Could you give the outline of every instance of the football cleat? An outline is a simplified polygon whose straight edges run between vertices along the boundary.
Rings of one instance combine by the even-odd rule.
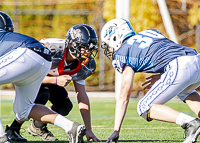
[[[27,130],[28,130],[29,134],[32,134],[34,136],[38,136],[44,141],[56,141],[59,140],[55,137],[54,136],[47,128],[47,125],[45,125],[41,128],[36,128],[34,124],[33,125],[33,121],[29,126]]]
[[[86,130],[85,126],[82,125],[76,122],[74,122],[71,130],[67,132],[67,136],[68,136],[69,143],[84,143],[83,136],[86,135]]]
[[[19,132],[12,130],[10,128],[7,124],[6,126],[6,130],[5,131],[7,135],[8,141],[13,142],[27,142],[27,139],[23,138],[20,134]]]
[[[8,139],[6,135],[6,133],[4,134],[0,137],[0,143],[9,143]]]
[[[188,123],[187,123],[182,126],[183,129],[185,129],[185,139],[183,143],[192,143],[196,142],[197,138],[200,133],[200,120],[197,118],[193,120]]]

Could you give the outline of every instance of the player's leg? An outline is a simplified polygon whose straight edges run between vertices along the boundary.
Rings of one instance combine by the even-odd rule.
[[[196,92],[194,92],[192,93],[186,97],[184,101],[185,101],[191,110],[199,117],[200,117],[200,97],[198,93]],[[195,141],[197,137],[197,133],[198,135],[200,132],[200,127],[199,129],[200,123],[200,122],[198,122],[197,118],[196,120],[182,126],[182,129],[183,127],[186,131],[186,135],[185,135],[188,140],[192,139],[194,135]],[[183,122],[181,118],[179,118],[179,121],[177,118],[177,122],[181,122],[179,123]],[[195,125],[196,126],[191,126],[191,125]]]
[[[37,104],[34,105],[33,102],[34,101],[40,85],[43,79],[48,72],[51,66],[49,62],[45,60],[40,56],[32,51],[28,49],[24,49],[19,48],[21,49],[13,50],[15,51],[13,55],[11,56],[4,57],[6,60],[6,58],[10,60],[8,61],[13,61],[8,64],[4,62],[6,64],[1,64],[4,68],[0,68],[0,76],[1,76],[0,80],[0,84],[8,83],[13,82],[15,86],[16,92],[15,100],[13,106],[14,111],[18,120],[22,121],[27,120],[31,117],[41,121],[48,122],[56,125],[62,128],[68,133],[69,129],[70,130],[66,124],[68,122],[71,126],[75,123],[67,119],[62,116],[55,113],[44,106]],[[85,133],[84,126],[81,125],[77,127],[77,131],[80,131],[80,133],[74,134],[72,134],[74,138],[76,138],[80,135],[82,138],[84,131]],[[13,71],[13,68],[18,70]],[[18,56],[18,58],[14,57]],[[12,58],[11,60],[8,58]]]
[[[175,96],[179,94],[179,91],[176,89],[179,89],[175,83],[169,84],[167,87],[163,86],[167,80],[169,81],[165,72],[161,77],[152,87],[143,98],[139,101],[137,110],[138,110],[139,115],[143,115],[141,116],[144,117],[148,120],[155,119],[153,120],[158,120],[167,122],[176,123],[176,120],[180,112],[177,111],[167,106],[163,105],[165,103]],[[185,115],[188,119],[192,120],[195,118],[189,118],[189,116],[185,114]],[[187,86],[188,85],[185,85],[185,89]],[[186,83],[187,83],[187,81],[183,82]]]
[[[185,101],[190,109],[199,117],[200,117],[200,97],[198,93],[196,92],[191,93],[189,96],[188,95],[185,99]]]
[[[9,83],[17,80],[17,78],[21,78],[24,71],[26,71],[28,67],[23,67],[23,65],[25,65],[23,61],[24,61],[24,54],[25,54],[27,50],[24,48],[20,48],[11,51],[5,55],[1,56],[0,59],[1,63],[3,63],[0,67],[0,84]],[[22,137],[19,132],[20,129],[23,122],[22,122],[15,120],[14,120],[11,125],[13,127],[6,126],[6,130],[5,130],[10,141],[26,142],[27,140]],[[18,67],[18,63],[20,66],[22,67]],[[14,69],[16,70],[13,70]],[[25,70],[22,70],[23,69]]]
[[[73,122],[69,120],[63,116],[59,114],[56,114],[54,111],[50,110],[46,107],[42,105],[36,104],[32,109],[29,115],[29,117],[46,123],[50,123],[55,125],[64,129],[67,134],[68,138],[70,143],[77,143],[83,140],[83,136],[86,134],[86,130],[85,126],[82,125],[78,123],[74,122]],[[40,112],[37,111],[39,110]]]
[[[17,118],[11,123],[10,128],[7,124],[6,127],[5,131],[7,134],[8,139],[9,137],[9,141],[14,142],[27,142],[27,138],[26,140],[25,138],[21,136],[20,132],[21,126],[22,126],[24,122],[17,120]]]
[[[64,87],[62,87],[55,85],[49,85],[50,95],[50,99],[49,99],[52,104],[51,109],[56,112],[64,116],[67,116],[72,109],[73,107],[73,105],[69,97],[68,98],[68,93]]]
[[[68,93],[65,88],[57,86],[58,85],[49,85],[50,93],[50,99],[49,99],[53,105],[51,106],[52,110],[53,110],[60,114],[64,116],[67,116],[72,109],[73,107],[73,105],[71,101],[68,96]],[[68,135],[67,133],[69,139],[74,140],[72,137],[72,134],[76,134],[76,129],[80,127],[80,124],[76,123],[74,123],[73,126],[68,133]],[[82,137],[80,135],[79,141],[80,139],[80,142],[84,142]]]
[[[4,135],[5,133],[2,122],[1,121],[1,117],[0,120],[0,136]]]
[[[38,136],[43,139],[41,140],[48,141],[54,141],[59,140],[48,130],[47,125],[47,123],[44,123],[39,121],[33,120],[29,126],[28,128],[28,132],[33,135],[36,136]],[[37,97],[35,101],[35,103],[45,105],[49,99],[50,98],[50,94],[49,87],[44,85],[45,84],[42,84],[38,93]]]
[[[158,81],[157,80],[154,84],[142,99],[139,101],[137,110],[140,116],[141,115],[147,112],[148,112],[148,117],[151,117],[151,119],[154,119],[168,122],[172,122],[174,123],[178,113],[179,112],[175,111],[169,107],[162,105],[177,95],[188,86],[188,82],[190,79],[190,75],[189,77],[187,73],[183,79],[183,73],[181,73],[181,72],[186,70],[183,70],[179,69],[178,65],[177,60],[173,60],[167,68],[166,72],[163,73]],[[164,112],[162,111],[166,111],[169,110],[169,112]],[[159,115],[163,114],[163,116]],[[156,107],[159,106],[159,108]]]
[[[195,58],[195,59],[197,62],[198,63],[194,62],[194,64],[191,62],[193,64],[192,67],[190,67],[192,71],[190,71],[190,75],[194,75],[190,77],[194,82],[191,84],[178,95],[179,98],[186,103],[189,107],[197,116],[198,117],[200,117],[200,97],[198,93],[194,90],[192,90],[198,88],[200,84],[200,71],[194,69],[199,69],[200,62],[200,55],[197,55]],[[181,125],[182,128],[185,129],[185,142],[194,141],[192,142],[196,141],[197,138],[200,133],[200,121],[197,117],[196,119],[186,123],[185,122],[186,119],[184,117],[182,113],[180,113],[176,121],[177,124]],[[188,93],[190,91],[192,92]]]
[[[192,63],[190,57],[188,60],[185,56],[186,61],[184,61],[184,59],[173,60],[168,67],[167,71],[162,75],[160,79],[156,82],[145,96],[139,101],[138,106],[138,113],[147,120],[149,120],[153,119],[162,121],[175,123],[182,126],[182,127],[187,124],[192,122],[196,122],[197,128],[194,130],[197,131],[199,127],[200,120],[179,112],[171,108],[164,105],[161,105],[168,101],[175,96],[181,94],[179,93],[183,94],[186,96],[190,95],[190,93],[194,88],[193,89],[189,86],[192,84],[199,81],[198,76],[198,72],[200,72],[196,66],[197,63],[193,62]],[[197,133],[193,138],[189,140],[195,140],[198,135]]]
[[[35,104],[34,106],[28,102],[32,102],[35,100],[35,96],[39,90],[40,84],[48,72],[49,71],[44,71],[45,67],[45,63],[38,62],[42,65],[40,68],[37,68],[37,72],[33,75],[28,78],[29,79],[25,78],[25,81],[21,81],[13,83],[15,84],[16,94],[15,103],[20,103],[18,104],[14,104],[14,106],[18,108],[15,109],[19,109],[15,111],[18,118],[24,120],[26,120],[28,114],[28,118],[33,118],[33,119],[47,123],[50,123],[58,126],[64,129],[68,135],[70,133],[73,138],[73,140],[69,139],[70,142],[78,142],[80,139],[85,133],[85,128],[84,126],[79,124],[77,127],[75,123],[60,115],[59,115],[45,106],[39,104]],[[69,132],[75,127],[76,128],[75,133],[73,133]],[[20,105],[21,100],[25,100],[26,101],[21,104]],[[17,112],[18,111],[18,113],[24,113],[18,115]],[[28,108],[26,105],[27,103],[29,106]],[[44,73],[42,72],[46,72],[46,74]],[[28,96],[27,98],[27,94],[28,92]],[[22,111],[26,110],[26,112]],[[21,107],[24,106],[24,108]],[[16,96],[19,95],[21,96]]]
[[[6,143],[8,140],[7,136],[4,130],[3,125],[1,121],[1,117],[0,120],[0,143]]]
[[[43,97],[48,95],[49,99],[49,101],[53,104],[51,107],[52,110],[64,116],[66,116],[71,110],[73,105],[68,97],[68,94],[64,87],[56,86],[58,85],[48,84],[42,84],[38,95],[36,99],[35,103],[41,103]],[[28,129],[29,133],[30,133],[36,136],[40,136],[44,141],[53,141],[57,140],[52,133],[48,130],[47,125],[48,124],[39,121],[33,120]]]
[[[22,122],[16,119],[13,119],[15,120],[11,123],[10,128],[7,124],[6,128],[6,132],[9,134],[7,134],[10,141],[25,142],[27,142],[27,139],[23,138],[20,134],[20,132],[21,126],[22,126],[24,122]],[[41,85],[41,87],[37,96],[35,102],[36,103],[44,105],[46,104],[48,100],[50,95],[49,96],[48,89],[45,88],[45,90]],[[45,141],[48,141],[50,139],[48,138],[52,136],[51,135],[49,132],[47,135],[43,135],[43,138],[47,139],[49,139]],[[48,129],[44,128],[42,132],[43,133]],[[52,139],[49,141],[53,141],[56,139]],[[37,128],[35,131],[39,132],[38,131]],[[32,124],[29,125],[32,127]],[[41,131],[38,133],[41,134]],[[35,121],[34,119],[33,121]]]
[[[45,105],[48,101],[50,97],[50,95],[49,88],[45,86],[42,84],[41,85],[39,91],[35,100],[34,103],[39,104]]]
[[[72,109],[73,107],[73,105],[71,101],[68,96],[68,93],[65,88],[57,86],[58,85],[49,85],[50,93],[50,100],[53,105],[51,106],[52,110],[53,110],[60,114],[64,116],[67,116]],[[72,134],[76,134],[77,128],[80,128],[80,124],[76,123],[74,123],[72,127],[68,133],[67,133],[69,140],[75,140],[72,138]],[[82,137],[83,133],[79,138],[80,142],[84,142]]]

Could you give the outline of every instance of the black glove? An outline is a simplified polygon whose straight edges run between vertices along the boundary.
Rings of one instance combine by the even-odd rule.
[[[119,138],[119,131],[114,131],[112,135],[110,136],[106,142],[107,143],[112,143],[112,141],[116,141],[114,142],[117,143]]]

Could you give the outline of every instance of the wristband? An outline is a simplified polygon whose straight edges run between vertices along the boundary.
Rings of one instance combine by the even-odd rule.
[[[57,85],[57,76],[56,78],[55,85]]]

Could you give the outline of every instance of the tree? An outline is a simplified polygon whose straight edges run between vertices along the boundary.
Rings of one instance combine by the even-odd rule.
[[[141,0],[130,0],[131,5],[130,6],[130,22],[134,30],[137,32],[150,28],[155,28],[163,33],[167,36],[163,25],[162,18],[159,12],[159,7],[158,9],[157,3],[152,0],[146,0],[141,2]],[[104,1],[103,10],[103,16],[106,21],[108,21],[114,18],[116,18],[116,14],[115,13],[116,9],[115,5],[116,1],[114,0],[106,0]]]
[[[198,3],[194,3],[193,6],[189,11],[188,21],[191,23],[192,27],[198,24],[196,23],[199,23],[200,21],[200,8],[198,7]]]

